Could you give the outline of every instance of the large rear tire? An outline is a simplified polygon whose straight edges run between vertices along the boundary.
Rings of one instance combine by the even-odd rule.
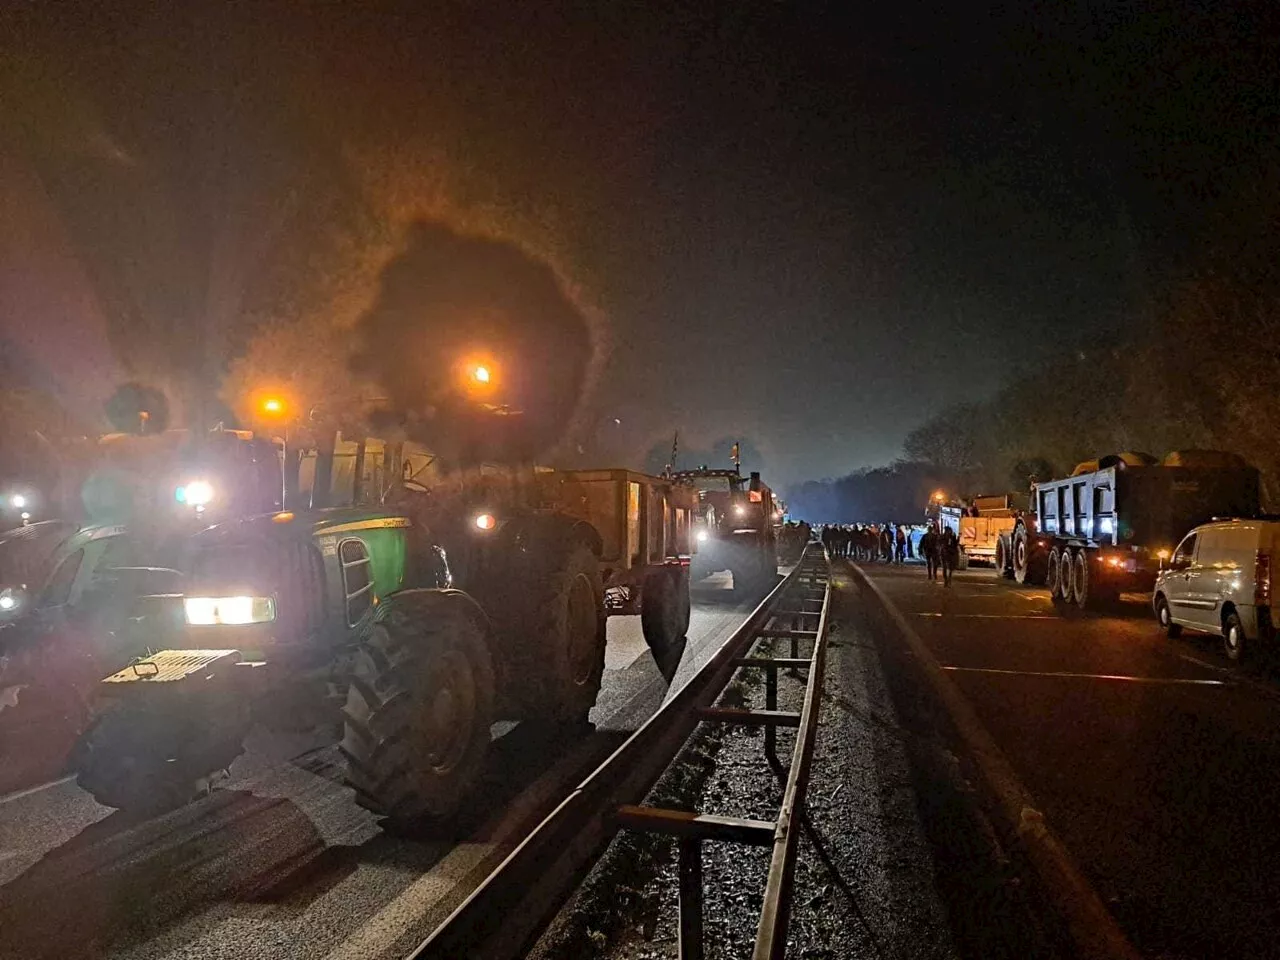
[[[494,673],[485,629],[469,608],[470,601],[455,594],[429,591],[426,597],[389,601],[357,653],[344,713],[345,727],[341,750],[348,763],[348,778],[360,805],[399,824],[450,818],[469,798],[477,785],[489,744],[494,710]]]
[[[124,704],[101,715],[80,740],[73,759],[78,785],[100,804],[142,817],[153,817],[177,809],[208,793],[214,776],[229,766],[243,750],[242,742],[249,725],[247,711],[236,722],[214,730],[177,721],[167,713]]]

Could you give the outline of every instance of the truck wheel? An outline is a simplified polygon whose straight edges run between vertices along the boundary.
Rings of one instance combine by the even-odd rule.
[[[574,541],[546,582],[547,594],[540,605],[538,637],[546,647],[546,683],[537,718],[564,724],[585,724],[598,695],[603,674],[606,643],[606,624],[603,583],[598,559],[587,545]]]
[[[1072,599],[1082,609],[1087,609],[1094,605],[1097,598],[1091,594],[1091,573],[1089,565],[1089,556],[1086,550],[1080,549],[1074,554],[1072,585]]]
[[[484,630],[463,605],[447,594],[436,594],[437,601],[422,604],[389,602],[357,652],[344,711],[345,729],[340,749],[348,763],[348,779],[361,806],[404,825],[423,818],[444,819],[456,813],[475,788],[489,744],[494,708],[494,672]]]
[[[995,551],[994,564],[997,576],[1001,578],[1008,578],[1007,561],[1005,542],[1003,539],[997,539]]]
[[[1060,559],[1062,555],[1056,546],[1049,551],[1046,574],[1046,584],[1052,601],[1057,603],[1062,601]]]
[[[642,632],[657,661],[661,664],[677,646],[684,636],[687,629],[685,601],[682,600],[680,587],[678,578],[665,569],[650,574],[643,587],[641,616]],[[735,571],[735,588],[737,583]]]
[[[1075,601],[1074,580],[1074,568],[1076,551],[1069,547],[1062,547],[1059,556],[1059,574],[1058,578],[1061,603],[1069,605]]]
[[[958,556],[957,569],[961,570],[965,570],[969,568],[969,558],[966,552],[962,549],[961,549]]]
[[[79,787],[93,796],[97,803],[143,817],[154,817],[183,806],[208,793],[213,776],[228,767],[243,750],[242,741],[248,730],[248,714],[212,741],[165,713],[122,705],[101,716],[86,732],[77,746],[73,762]]]
[[[1244,657],[1246,648],[1245,639],[1242,623],[1237,613],[1231,612],[1225,617],[1223,625],[1223,637],[1224,653],[1228,660],[1239,663]]]

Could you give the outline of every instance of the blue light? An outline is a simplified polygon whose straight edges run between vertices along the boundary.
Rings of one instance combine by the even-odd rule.
[[[178,503],[185,503],[187,498],[187,493],[185,485],[176,488],[175,493],[175,498]]]

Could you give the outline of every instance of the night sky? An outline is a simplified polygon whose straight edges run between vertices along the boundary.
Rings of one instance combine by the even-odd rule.
[[[1277,4],[1012,4],[1002,13],[980,5],[887,4],[569,4],[253,4],[202,14],[175,14],[164,5],[30,5],[5,33],[29,60],[68,63],[67,90],[89,90],[110,140],[128,151],[130,130],[112,128],[113,98],[143,98],[190,67],[243,82],[240,97],[271,115],[277,101],[302,101],[315,130],[431,149],[422,161],[483,168],[498,195],[545,214],[564,241],[571,272],[603,314],[608,351],[590,406],[592,418],[619,418],[637,452],[678,430],[689,450],[726,436],[749,440],[775,484],[841,473],[894,458],[908,429],[950,402],[990,394],[1006,374],[1072,349],[1136,334],[1148,304],[1212,242],[1215,219],[1276,163],[1278,130]],[[68,298],[66,266],[23,143],[5,147],[5,203],[26,242],[5,241],[0,322],[35,355],[25,319],[43,310],[58,313],[57,339],[77,316],[96,329],[93,295]],[[221,117],[217,83],[198,107]],[[287,147],[295,132],[274,131]]]

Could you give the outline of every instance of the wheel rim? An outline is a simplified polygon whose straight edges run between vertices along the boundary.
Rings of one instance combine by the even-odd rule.
[[[1079,602],[1087,599],[1088,585],[1088,578],[1087,559],[1084,554],[1079,553],[1074,564],[1075,574],[1073,582],[1073,594]]]
[[[1056,550],[1050,554],[1048,561],[1048,566],[1046,576],[1047,586],[1052,596],[1060,596],[1061,592],[1060,587],[1061,574],[1060,565],[1060,557]]]
[[[1014,564],[1016,569],[1025,569],[1027,562],[1027,548],[1024,540],[1019,539],[1015,546],[1015,557]]]
[[[471,736],[476,717],[476,685],[469,660],[461,651],[452,650],[443,654],[429,673],[433,683],[424,714],[423,732],[428,765],[438,773],[447,773],[457,766],[465,755]]]
[[[1161,626],[1166,627],[1170,624],[1170,612],[1167,603],[1162,600],[1158,606],[1158,618]]]
[[[598,613],[594,588],[590,578],[580,573],[573,581],[568,592],[568,606],[567,613],[570,668],[573,682],[577,685],[585,684],[592,676],[598,624]]]

